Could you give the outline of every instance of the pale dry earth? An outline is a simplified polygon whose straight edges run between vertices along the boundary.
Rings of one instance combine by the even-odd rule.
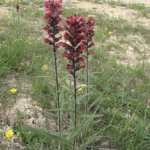
[[[114,1],[118,2],[119,1],[119,2],[128,3],[138,3],[142,4],[142,3],[146,5],[146,6],[150,6],[150,0],[113,0]],[[111,0],[107,0],[107,1],[111,1]]]

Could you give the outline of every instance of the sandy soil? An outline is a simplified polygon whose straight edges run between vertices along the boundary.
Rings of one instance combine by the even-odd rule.
[[[141,3],[142,5],[142,3],[146,5],[146,6],[150,6],[150,0],[119,0],[121,2],[128,3]],[[106,1],[110,1],[112,0],[108,0]],[[118,0],[114,0],[114,1],[118,1]]]

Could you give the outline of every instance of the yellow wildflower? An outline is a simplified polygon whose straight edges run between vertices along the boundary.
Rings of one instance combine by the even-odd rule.
[[[19,39],[22,40],[22,38]]]
[[[104,36],[104,33],[101,35]]]
[[[59,81],[62,79],[58,78],[58,82]]]
[[[9,138],[13,136],[14,132],[11,131],[13,130],[10,130],[5,133],[5,134],[7,138]]]
[[[85,87],[87,85],[83,84],[82,83],[81,87]]]
[[[97,29],[97,26],[95,26],[95,29]]]
[[[70,95],[69,96],[72,100],[72,96]]]
[[[46,71],[48,66],[49,65],[44,65],[44,71]]]
[[[105,29],[107,30],[109,28],[106,27]]]
[[[50,76],[50,72],[46,72],[46,75],[49,76]]]
[[[17,89],[14,88],[10,90],[11,92],[11,94],[13,94],[17,92]]]
[[[36,105],[36,101],[34,101],[34,105]]]
[[[112,32],[109,32],[110,35]]]
[[[80,88],[76,91],[79,93],[82,89],[83,88]]]

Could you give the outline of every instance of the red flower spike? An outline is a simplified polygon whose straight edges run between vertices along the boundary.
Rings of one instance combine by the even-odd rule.
[[[60,31],[64,30],[65,28],[65,26],[57,26],[60,21],[62,20],[60,16],[62,13],[62,11],[58,9],[62,8],[62,5],[59,4],[62,3],[62,0],[58,0],[58,1],[51,0],[50,2],[45,1],[45,10],[47,11],[45,15],[44,14],[44,19],[48,21],[47,22],[48,25],[43,28],[43,29],[47,31],[49,35],[49,39],[47,38],[44,39],[44,42],[49,44],[52,45],[53,45],[53,51],[55,51],[59,48],[61,43],[56,43],[63,38],[61,37],[63,36],[56,36],[59,32]]]
[[[64,39],[68,41],[69,43],[69,44],[62,42],[59,44],[63,47],[69,52],[64,53],[63,51],[62,56],[64,57],[68,57],[69,54],[69,58],[67,59],[71,60],[68,62],[71,64],[67,64],[66,69],[69,70],[72,75],[73,75],[74,72],[82,68],[84,68],[84,66],[80,66],[80,63],[83,62],[84,62],[84,58],[80,57],[81,54],[85,51],[86,51],[86,46],[81,44],[86,44],[86,43],[82,41],[87,39],[86,30],[86,25],[87,21],[85,20],[83,16],[79,17],[75,14],[74,16],[67,16],[67,18],[66,22],[67,26],[66,25],[67,32],[64,33]]]
[[[16,8],[17,12],[18,12],[20,8],[21,7],[17,4],[15,8]]]

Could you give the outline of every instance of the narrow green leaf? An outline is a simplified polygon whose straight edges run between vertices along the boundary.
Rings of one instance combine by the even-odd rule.
[[[85,143],[83,144],[79,150],[85,150],[86,147],[90,144],[96,140],[100,140],[98,139],[102,138],[102,136],[98,136],[94,137],[90,139]]]
[[[85,129],[88,130],[89,129],[89,125],[93,122],[93,118],[89,118],[85,123],[79,130],[75,135],[77,138]]]
[[[70,142],[59,136],[55,135],[52,134],[47,131],[40,128],[26,127],[29,129],[37,133],[37,134],[45,136],[46,138],[54,140],[62,144],[66,144],[70,146],[74,145]]]
[[[141,124],[140,124],[137,130],[136,135],[134,142],[134,147],[135,147],[142,136],[142,129]]]
[[[52,109],[47,111],[56,111],[69,112],[73,112],[74,114],[74,110],[66,109]]]
[[[103,116],[104,115],[78,115],[78,118],[95,118]]]
[[[44,113],[53,117],[54,117],[58,118],[59,117],[55,114],[48,112],[35,109],[35,111],[40,111],[38,112]]]

